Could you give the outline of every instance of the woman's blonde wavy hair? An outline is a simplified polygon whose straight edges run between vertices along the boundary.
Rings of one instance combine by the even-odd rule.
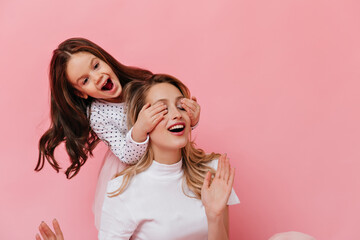
[[[196,199],[201,199],[201,190],[206,173],[209,171],[214,174],[215,170],[207,165],[208,162],[220,156],[220,154],[213,153],[207,154],[201,149],[195,147],[195,143],[189,139],[188,143],[181,150],[183,164],[182,165],[184,173],[183,179],[190,191],[194,193]],[[189,98],[190,96],[190,90],[180,81],[172,76],[164,74],[155,74],[146,81],[133,81],[127,84],[126,88],[124,89],[125,93],[125,98],[128,105],[128,123],[129,129],[136,121],[140,111],[145,104],[148,91],[153,86],[160,83],[168,83],[178,88],[184,97]],[[114,177],[123,176],[123,181],[120,187],[116,191],[108,193],[110,197],[114,197],[124,192],[128,186],[131,180],[135,175],[144,171],[150,167],[154,158],[154,154],[151,148],[151,139],[146,152],[137,164],[128,167],[114,176]],[[183,192],[190,197],[184,190],[184,183],[183,186]]]

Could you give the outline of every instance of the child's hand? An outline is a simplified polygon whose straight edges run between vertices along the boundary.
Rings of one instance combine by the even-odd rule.
[[[197,102],[196,96],[195,98],[194,96],[190,98],[192,99],[185,98],[181,99],[181,103],[182,107],[186,110],[187,113],[190,118],[192,127],[196,125],[199,121],[200,115],[200,106]]]
[[[149,103],[145,104],[139,113],[138,118],[133,127],[132,133],[132,137],[134,141],[138,142],[142,142],[146,140],[147,136],[148,133],[152,131],[155,127],[164,117],[164,116],[167,112],[167,108],[165,104],[161,102],[158,102],[152,106],[151,107]]]
[[[207,217],[209,221],[213,220],[220,217],[227,205],[228,200],[231,193],[235,172],[234,168],[230,167],[229,160],[225,155],[221,155],[218,161],[218,167],[214,178],[211,181],[211,175],[209,171],[206,175],[201,192],[201,199],[204,206]]]

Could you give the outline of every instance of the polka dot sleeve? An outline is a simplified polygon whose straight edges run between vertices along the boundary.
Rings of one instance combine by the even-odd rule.
[[[149,137],[143,142],[139,143],[134,141],[131,137],[131,131],[128,131],[126,120],[127,119],[126,114],[125,103],[112,103],[96,101],[92,103],[90,111],[90,126],[100,139],[106,143],[114,154],[119,158],[119,160],[127,164],[133,164],[137,163],[145,152],[148,145]]]

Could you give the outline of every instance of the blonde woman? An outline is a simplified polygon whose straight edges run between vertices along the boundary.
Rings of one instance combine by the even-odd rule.
[[[155,75],[145,82],[131,82],[126,90],[127,94],[129,125],[135,122],[142,107],[147,103],[154,104],[161,102],[167,106],[167,113],[149,135],[150,139],[148,148],[145,154],[138,163],[125,169],[109,182],[107,190],[109,195],[105,199],[102,212],[99,235],[99,239],[188,239],[228,239],[228,212],[227,205],[240,203],[232,188],[235,170],[231,168],[227,158],[214,153],[206,154],[201,149],[197,149],[190,140],[191,129],[189,117],[181,105],[181,99],[190,97],[189,90],[178,80],[168,75]]]

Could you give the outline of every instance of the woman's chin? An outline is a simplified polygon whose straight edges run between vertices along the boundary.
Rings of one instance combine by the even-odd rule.
[[[174,148],[178,149],[182,149],[183,148],[187,145],[188,141],[187,139],[180,139],[176,141],[174,141]]]
[[[175,151],[173,152],[179,151],[187,145],[188,141],[179,141],[175,142],[169,142],[166,144],[162,144],[156,148],[160,149],[159,150],[168,152],[169,151]]]

